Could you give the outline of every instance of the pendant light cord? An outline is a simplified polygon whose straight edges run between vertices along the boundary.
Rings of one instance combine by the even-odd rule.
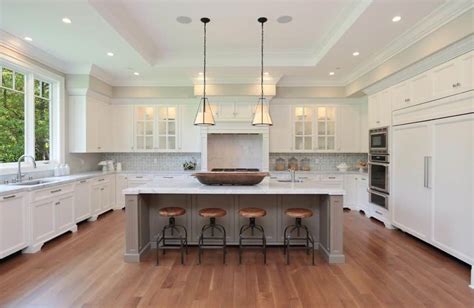
[[[203,79],[204,77],[203,84],[203,97],[205,100],[206,96],[206,56],[207,58],[206,49],[206,42],[207,44],[206,36],[207,38],[206,22],[204,22],[204,49],[203,47],[204,53],[204,59],[203,64],[204,62],[203,75]]]
[[[261,25],[262,28],[261,33],[261,93],[262,105],[263,103],[264,94],[263,85],[263,79],[264,71],[263,73],[264,67],[263,57],[264,55],[264,22],[262,22]]]

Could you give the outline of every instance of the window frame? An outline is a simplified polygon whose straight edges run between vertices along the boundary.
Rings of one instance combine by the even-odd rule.
[[[49,170],[54,168],[57,164],[64,163],[65,159],[65,121],[64,117],[65,113],[64,92],[64,77],[49,70],[42,66],[33,62],[29,62],[6,55],[0,56],[0,69],[6,68],[25,75],[24,88],[25,99],[24,103],[25,109],[25,145],[24,154],[34,156],[35,148],[35,121],[34,117],[35,111],[34,79],[50,83],[49,117],[50,149],[50,159],[47,161],[37,161],[37,170]],[[9,162],[5,163],[0,163],[0,174],[9,174],[17,168],[17,162]],[[31,160],[26,160],[22,165],[24,171],[30,171],[34,170]],[[2,80],[0,75],[0,86]]]

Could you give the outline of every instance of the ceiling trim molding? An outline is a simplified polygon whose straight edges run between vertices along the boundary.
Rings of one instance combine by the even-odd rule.
[[[312,63],[315,67],[321,60],[340,39],[351,27],[355,22],[365,11],[368,7],[372,4],[373,0],[363,0],[361,1],[354,1],[347,7],[343,11],[335,20],[337,21],[341,20],[344,22],[340,23],[336,22],[336,25],[329,31],[327,33],[321,41],[320,48],[318,48],[315,55]]]
[[[187,105],[199,102],[199,98],[192,97],[188,98],[184,98],[162,97],[159,98],[155,97],[151,97],[149,98],[111,98],[110,101],[111,104],[122,105],[137,105],[160,104],[172,104]]]
[[[429,15],[390,43],[387,47],[364,63],[361,64],[348,74],[343,83],[347,85],[381,65],[390,59],[409,47],[453,20],[474,7],[473,1],[467,0],[458,0],[456,1],[449,1],[435,10]]]
[[[309,78],[293,77],[287,77],[283,76],[277,84],[277,86],[282,87],[343,87],[347,85],[344,82],[334,81],[309,80],[307,79]]]
[[[436,53],[431,55],[415,64],[411,65],[389,77],[363,90],[364,93],[370,95],[379,92],[420,74],[446,62],[470,51],[474,50],[474,34],[473,34]]]
[[[67,67],[67,63],[56,57],[30,44],[25,42],[19,38],[11,34],[0,29],[0,44],[16,53],[17,53],[37,61],[42,64],[60,72],[63,73],[65,72]]]

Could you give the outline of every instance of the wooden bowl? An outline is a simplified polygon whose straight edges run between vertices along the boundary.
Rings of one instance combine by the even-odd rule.
[[[192,175],[197,178],[200,183],[207,185],[255,185],[260,183],[265,177],[270,174],[267,172],[199,172]]]

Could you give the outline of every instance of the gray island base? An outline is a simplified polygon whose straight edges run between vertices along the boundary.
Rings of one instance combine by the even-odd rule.
[[[285,209],[293,207],[308,208],[315,214],[310,218],[303,219],[303,223],[309,227],[315,240],[315,246],[323,257],[330,263],[345,263],[345,257],[343,251],[343,200],[344,190],[335,184],[307,183],[280,183],[275,180],[267,179],[259,185],[251,186],[206,186],[199,183],[193,178],[186,177],[179,179],[150,183],[143,186],[128,189],[124,191],[126,202],[126,235],[124,261],[129,262],[140,262],[151,248],[156,248],[156,237],[167,222],[167,218],[159,216],[158,210],[163,207],[176,206],[186,208],[186,214],[176,218],[176,223],[186,226],[188,233],[188,241],[190,245],[196,245],[199,236],[201,227],[209,221],[199,216],[198,211],[203,208],[210,207],[219,207],[227,210],[227,215],[216,220],[226,228],[228,245],[238,245],[240,225],[248,223],[248,219],[240,217],[238,213],[240,208],[249,207],[257,207],[265,209],[268,213],[265,217],[257,219],[257,223],[264,227],[268,245],[283,245],[283,230],[288,225],[294,223],[294,219],[288,217],[284,214]]]

